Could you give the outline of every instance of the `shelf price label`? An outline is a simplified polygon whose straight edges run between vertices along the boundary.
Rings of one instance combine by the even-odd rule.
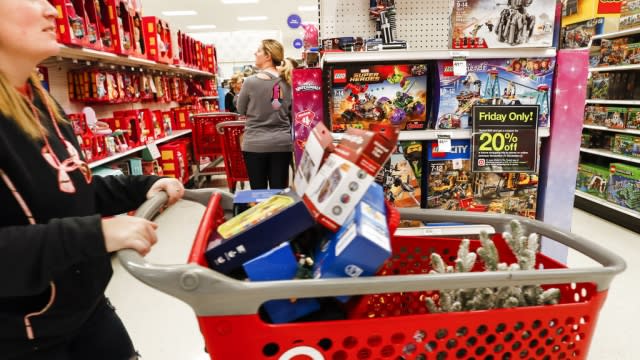
[[[538,138],[537,133],[539,105],[518,105],[484,106],[473,106],[473,129],[472,172],[528,172],[532,173],[537,171],[538,155]]]

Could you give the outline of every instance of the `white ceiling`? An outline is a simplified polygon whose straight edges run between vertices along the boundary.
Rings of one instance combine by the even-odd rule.
[[[205,43],[213,43],[217,46],[219,62],[245,63],[254,60],[252,55],[256,48],[260,39],[269,38],[275,38],[281,41],[285,47],[285,55],[296,58],[300,58],[300,50],[293,48],[293,41],[298,38],[303,39],[303,28],[291,29],[287,24],[288,15],[295,14],[299,15],[304,23],[318,24],[318,0],[260,0],[253,4],[223,4],[221,0],[143,0],[142,7],[144,16],[156,16],[167,20],[172,27],[173,32],[180,30]],[[195,10],[198,14],[194,16],[164,16],[162,11]],[[238,16],[267,16],[267,21],[237,21]],[[216,29],[198,30],[188,29],[187,25],[215,25]],[[317,10],[311,11],[299,11],[299,6],[312,6]]]

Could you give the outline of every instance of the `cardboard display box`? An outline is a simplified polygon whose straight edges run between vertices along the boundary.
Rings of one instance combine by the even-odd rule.
[[[325,160],[334,149],[333,138],[329,130],[320,121],[313,129],[305,144],[301,158],[297,167],[294,179],[294,187],[298,195],[302,196],[307,188],[312,179],[316,174]]]

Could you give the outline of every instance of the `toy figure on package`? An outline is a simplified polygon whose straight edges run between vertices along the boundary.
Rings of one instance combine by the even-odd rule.
[[[549,100],[551,95],[555,65],[555,60],[551,58],[515,58],[511,59],[479,60],[467,60],[467,73],[463,76],[453,76],[453,62],[449,60],[438,61],[438,70],[440,89],[437,120],[433,123],[429,124],[431,128],[440,129],[467,128],[472,127],[471,110],[473,105],[539,105],[539,126],[544,127],[549,126],[550,113],[551,109]]]
[[[503,1],[487,0],[455,0],[453,5],[452,18],[452,49],[485,48],[538,47],[553,47],[554,22],[556,6],[556,0],[507,0]]]
[[[592,36],[602,34],[604,30],[604,18],[602,17],[595,18],[567,25],[561,29],[561,48],[569,49],[580,48],[584,48],[589,46],[589,43]]]
[[[391,156],[389,161],[382,171],[383,178],[382,183],[386,199],[390,201],[395,207],[420,207],[421,191],[422,163],[422,142],[418,141],[401,141],[395,151]]]
[[[329,76],[330,96],[326,113],[330,115],[333,132],[343,132],[350,127],[368,130],[371,124],[391,124],[407,130],[426,128],[427,108],[427,64],[423,63],[409,64],[405,63],[389,65],[351,64],[334,64],[325,72],[325,76]]]
[[[585,112],[584,124],[590,125],[601,126],[605,126],[606,121],[607,117],[607,108],[603,106],[597,105],[587,105]]]
[[[616,129],[624,129],[626,121],[628,109],[620,107],[607,107],[607,117],[605,121],[605,125],[609,128]]]
[[[627,119],[625,127],[628,129],[640,129],[640,108],[630,108],[628,111]]]

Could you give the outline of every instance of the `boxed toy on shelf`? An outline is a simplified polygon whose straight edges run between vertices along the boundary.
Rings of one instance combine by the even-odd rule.
[[[588,47],[591,39],[595,35],[599,35],[603,33],[604,29],[604,18],[602,17],[595,18],[578,22],[564,26],[561,30],[560,41],[560,48],[568,49],[583,48]]]
[[[607,167],[594,164],[584,163],[579,163],[576,184],[576,189],[596,196],[605,199],[607,198],[607,186],[609,178],[609,170]]]
[[[147,51],[147,55],[149,59],[161,63],[170,64],[173,62],[172,41],[169,23],[159,18],[152,16],[146,16],[142,18],[144,41]]]
[[[422,165],[423,150],[422,141],[400,141],[396,149],[383,169],[381,173],[382,177],[381,182],[383,186],[386,199],[397,208],[415,207],[420,207],[422,194],[421,189],[422,173],[423,163]]]
[[[620,14],[619,26],[619,30],[623,30],[640,26],[640,0],[626,0],[622,2]]]
[[[640,211],[640,168],[631,165],[620,163],[612,163],[610,166],[610,173],[607,197],[608,200],[614,203],[636,211]]]
[[[324,104],[333,132],[343,132],[348,128],[368,129],[371,124],[389,124],[398,126],[403,130],[414,130],[425,129],[428,109],[427,80],[429,65],[423,62],[422,63],[338,64],[330,64],[325,67],[324,74],[327,86],[325,90],[328,94],[329,101]]]
[[[584,124],[588,125],[601,126],[605,126],[607,118],[607,109],[605,106],[597,105],[587,105],[585,108]]]
[[[553,46],[554,25],[556,12],[556,0],[509,0],[502,2],[497,2],[493,0],[454,0],[451,18],[451,48],[456,49],[531,47],[549,47]]]
[[[539,126],[544,127],[549,126],[550,113],[551,109],[550,102],[555,65],[555,59],[551,58],[510,58],[512,59],[466,60],[467,70],[466,75],[453,75],[453,60],[442,60],[437,63],[440,88],[439,94],[437,118],[429,124],[429,128],[442,129],[469,128],[472,127],[471,110],[474,105],[539,105]]]
[[[640,137],[626,134],[616,134],[613,140],[612,146],[611,148],[612,152],[623,155],[635,157],[640,157]]]

